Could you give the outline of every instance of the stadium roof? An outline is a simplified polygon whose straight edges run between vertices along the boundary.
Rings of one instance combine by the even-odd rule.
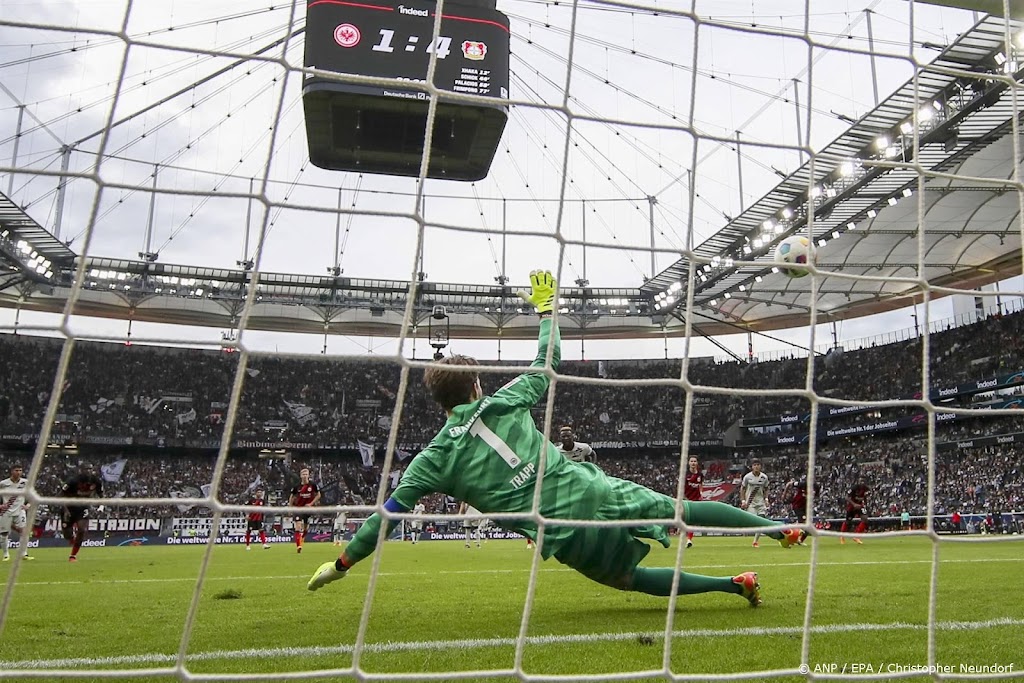
[[[684,334],[681,308],[688,296],[686,284],[691,264],[697,274],[694,292],[696,333],[711,335],[806,325],[813,278],[791,279],[772,271],[772,246],[789,234],[807,234],[808,207],[813,206],[813,236],[823,244],[817,251],[817,289],[819,320],[853,318],[907,305],[921,296],[916,278],[919,252],[924,258],[923,276],[931,286],[969,289],[1021,273],[1019,194],[1014,178],[1013,82],[1021,80],[1020,65],[1005,44],[1005,20],[991,17],[981,20],[910,81],[704,243],[638,289],[562,288],[563,331],[568,337],[623,338]],[[85,262],[0,194],[0,225],[10,234],[0,239],[0,306],[61,313],[66,304],[77,267],[87,275],[74,314],[234,329],[254,281],[257,285],[249,328],[280,331],[385,336],[398,335],[412,287],[408,281],[269,273],[179,265],[121,259],[89,258]],[[534,335],[535,318],[520,308],[515,283],[470,285],[415,282],[415,324],[425,326],[436,306],[445,306],[453,338],[520,338]],[[1011,36],[1024,29],[1022,22],[1010,21]],[[32,251],[51,262],[42,271]],[[926,230],[918,234],[919,200]],[[918,170],[926,173],[921,199]],[[32,247],[29,253],[17,248],[22,240]]]
[[[812,235],[817,246],[816,267],[825,272],[817,281],[818,310],[833,319],[856,317],[904,306],[920,295],[920,287],[906,279],[918,277],[919,248],[924,260],[921,275],[931,286],[969,289],[1021,273],[1019,193],[1014,180],[1014,96],[1005,66],[1013,65],[1012,78],[1020,80],[1020,64],[1006,56],[1004,19],[986,17],[910,81],[728,225],[693,250],[695,259],[682,259],[649,281],[643,289],[657,298],[666,291],[664,310],[673,310],[686,301],[686,282],[691,264],[699,272],[693,297],[700,311],[720,321],[732,320],[754,329],[774,329],[807,323],[812,278],[793,279],[773,271],[773,246],[788,235]],[[1021,31],[1022,22],[1010,22],[1012,35]],[[813,206],[813,224],[808,228],[809,206]],[[871,276],[872,280],[851,280],[849,276]],[[923,177],[924,199],[918,196]]]

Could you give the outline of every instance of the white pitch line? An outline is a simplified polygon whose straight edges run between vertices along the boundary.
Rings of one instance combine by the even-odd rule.
[[[163,583],[180,582],[196,582],[196,577],[184,577],[153,578],[131,579],[111,579],[56,581],[18,581],[17,586],[44,586],[67,585],[106,584]],[[483,569],[479,570],[443,570],[435,572],[380,572],[379,576],[447,575],[454,574],[480,574],[484,573],[499,574],[529,572],[529,569]],[[307,579],[312,575],[307,573],[299,575],[262,575],[240,576],[207,576],[204,581],[224,581],[302,579]],[[572,569],[559,567],[539,570],[545,572],[556,572],[573,571]]]
[[[76,580],[66,581],[18,581],[17,586],[40,586],[102,584],[121,584],[195,582],[196,577],[170,577],[164,578]],[[396,572],[380,572],[379,576],[418,576],[474,574],[502,574],[529,573],[529,567],[520,569],[480,569]],[[819,562],[817,566],[851,566],[884,565],[931,564],[932,560],[864,560],[858,561]],[[289,580],[294,579],[308,579],[310,574],[295,575],[210,576],[205,581]],[[1024,562],[1024,558],[963,558],[940,560],[939,564],[1012,563]],[[739,566],[739,562],[730,564],[686,564],[681,568],[685,571],[699,569],[732,569]],[[765,564],[762,568],[810,566],[810,561]],[[551,567],[538,570],[545,573],[575,571],[566,567]],[[352,577],[368,575],[356,573]]]
[[[129,665],[176,663],[177,655],[152,653],[145,654],[90,658],[39,659],[15,661],[0,661],[0,669],[12,676],[19,670],[84,668]],[[350,654],[355,650],[353,645],[290,647],[212,651],[187,654],[186,662],[239,659],[324,656]],[[516,645],[516,638],[502,638],[369,643],[362,650],[368,653],[387,653],[430,650],[434,651],[474,648],[509,647]],[[530,645],[541,645],[631,641],[641,638],[663,639],[664,631],[642,632],[608,632],[604,633],[528,636],[525,641]],[[750,636],[799,635],[803,633],[803,627],[744,627],[731,629],[694,629],[673,631],[673,638],[716,638]],[[928,628],[927,624],[893,622],[816,625],[809,628],[812,634],[822,634],[900,630],[922,631]],[[982,621],[954,621],[936,622],[936,631],[970,631],[1009,626],[1024,626],[1024,619],[998,618]]]

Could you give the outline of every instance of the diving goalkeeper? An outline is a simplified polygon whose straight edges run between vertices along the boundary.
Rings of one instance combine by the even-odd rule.
[[[424,382],[449,418],[425,450],[415,457],[383,508],[397,514],[410,511],[421,497],[440,491],[491,515],[497,524],[536,541],[539,527],[532,519],[501,520],[501,513],[526,513],[531,512],[541,453],[546,457],[538,509],[545,518],[579,520],[672,519],[676,513],[676,500],[635,483],[608,476],[592,463],[568,461],[536,426],[530,410],[549,388],[549,377],[540,372],[520,375],[488,397],[483,391],[478,372],[453,370],[453,366],[478,366],[473,358],[453,354],[426,369]],[[654,539],[669,548],[667,527],[659,525],[630,527],[564,526],[546,523],[540,549],[544,560],[552,557],[594,581],[617,589],[669,596],[675,573],[673,568],[638,567],[651,548],[640,538]],[[551,318],[556,284],[550,272],[535,271],[530,274],[532,292],[518,292],[540,315],[539,351],[531,367],[543,368],[550,343],[553,369],[559,366],[561,337]],[[378,542],[381,517],[373,513],[336,561],[323,563],[307,583],[311,592],[342,578],[357,563],[372,554]],[[682,520],[693,525],[732,527],[779,527],[776,523],[722,503],[683,501]],[[727,577],[712,577],[680,572],[678,586],[679,595],[716,591],[741,595],[754,607],[761,602],[756,572]],[[766,533],[788,547],[799,541],[799,531],[777,528]],[[397,521],[388,521],[389,532]]]

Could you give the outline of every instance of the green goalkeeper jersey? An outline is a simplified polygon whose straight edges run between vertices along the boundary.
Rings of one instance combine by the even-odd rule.
[[[526,373],[516,378],[491,395],[469,404],[457,406],[441,430],[424,450],[413,459],[391,497],[405,510],[411,509],[421,497],[437,492],[451,495],[490,515],[501,526],[536,540],[539,525],[531,520],[502,520],[501,513],[528,513],[532,511],[534,493],[542,456],[545,463],[539,509],[545,517],[559,519],[592,519],[610,492],[610,482],[601,470],[589,463],[578,463],[567,460],[536,426],[530,409],[547,391],[550,379],[542,373]],[[540,322],[539,350],[531,367],[544,367],[549,340],[553,344],[552,366],[557,368],[560,357],[560,339],[558,330],[549,318]],[[375,515],[360,530],[345,552],[351,561],[357,561],[372,552],[376,544],[379,521],[373,523]],[[549,525],[545,527],[543,555],[550,558],[572,534],[574,527]]]

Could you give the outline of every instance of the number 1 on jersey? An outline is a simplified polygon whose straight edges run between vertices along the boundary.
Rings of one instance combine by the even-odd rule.
[[[498,454],[506,463],[511,468],[516,468],[521,464],[521,460],[515,453],[501,438],[485,425],[482,419],[477,419],[470,428],[469,432],[473,435],[480,438]]]

